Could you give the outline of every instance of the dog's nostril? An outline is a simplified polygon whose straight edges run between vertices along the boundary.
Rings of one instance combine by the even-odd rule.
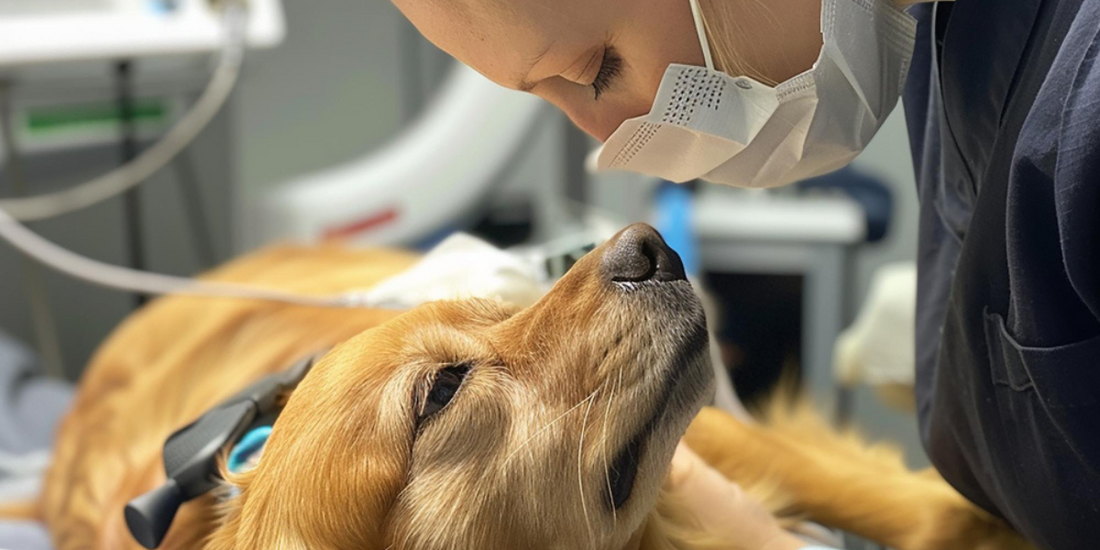
[[[650,240],[644,240],[641,245],[641,251],[648,265],[648,268],[642,279],[647,279],[651,278],[655,275],[661,263],[657,249]]]
[[[652,280],[667,282],[686,279],[683,265],[678,255],[670,249],[658,233],[648,225],[638,224],[629,227],[619,234],[616,241],[604,256],[605,271],[611,280],[618,282],[638,282]]]

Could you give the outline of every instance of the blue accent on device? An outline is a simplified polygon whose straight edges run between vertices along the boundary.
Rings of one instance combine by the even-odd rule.
[[[262,426],[249,431],[231,451],[227,465],[230,472],[239,474],[255,455],[264,448],[272,431],[272,426]]]

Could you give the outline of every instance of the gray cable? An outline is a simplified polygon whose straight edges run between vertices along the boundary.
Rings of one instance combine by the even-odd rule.
[[[315,307],[384,307],[379,304],[369,304],[362,293],[350,293],[332,296],[313,296],[241,284],[204,281],[188,278],[145,272],[108,264],[78,255],[51,242],[31,231],[0,209],[0,237],[28,256],[54,269],[79,279],[104,287],[150,295],[172,294],[179,295],[261,300]]]

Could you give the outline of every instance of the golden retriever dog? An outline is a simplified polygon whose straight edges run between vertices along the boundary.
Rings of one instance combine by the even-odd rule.
[[[683,508],[661,493],[662,482],[680,438],[721,472],[749,489],[766,491],[777,515],[838,527],[901,550],[1011,550],[1029,547],[1004,524],[975,508],[933,474],[909,472],[896,454],[832,432],[806,414],[779,414],[770,424],[750,425],[705,406],[713,391],[704,313],[676,255],[650,227],[636,224],[582,259],[542,300],[525,310],[485,300],[429,303],[404,314],[363,309],[323,309],[239,300],[173,297],[157,300],[125,321],[96,354],[80,386],[75,405],[58,432],[53,463],[36,509],[59,550],[138,549],[126,527],[122,512],[126,502],[164,482],[161,448],[171,433],[262,376],[283,370],[300,358],[332,347],[288,398],[258,465],[243,474],[226,474],[225,487],[183,506],[161,547],[170,550],[383,550],[522,549],[645,550],[698,548],[706,538]],[[253,284],[311,294],[329,294],[369,286],[412,266],[417,257],[397,251],[328,248],[275,248],[238,260],[208,275],[209,279]]]

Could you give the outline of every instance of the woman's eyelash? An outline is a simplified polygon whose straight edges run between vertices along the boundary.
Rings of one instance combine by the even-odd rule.
[[[616,78],[620,76],[623,67],[623,63],[622,59],[617,52],[610,46],[605,49],[601,65],[597,75],[593,82],[592,86],[596,101],[612,86]]]

